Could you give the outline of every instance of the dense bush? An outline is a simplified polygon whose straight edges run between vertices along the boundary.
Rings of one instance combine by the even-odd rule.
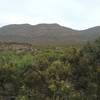
[[[0,51],[0,93],[1,97],[5,96],[15,96],[17,100],[100,100],[100,39],[98,39],[93,43],[88,43],[82,47],[78,48],[77,47],[55,48],[44,49],[42,48],[36,51],[32,52],[29,51],[25,52],[20,52],[12,50]]]

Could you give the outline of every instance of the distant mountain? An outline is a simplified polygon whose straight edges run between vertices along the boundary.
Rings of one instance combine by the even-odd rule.
[[[92,40],[96,38],[100,37],[100,26],[96,26],[96,27],[91,28],[81,31],[80,30],[81,37],[85,40]]]
[[[73,29],[58,25],[59,24],[40,24],[36,25],[24,24],[16,25],[18,24],[15,24],[11,25],[7,25],[0,28],[0,41],[5,42],[9,42],[26,43],[31,43],[36,45],[39,44],[39,45],[44,44],[42,45],[49,44],[63,44],[72,43],[83,42],[88,40],[92,40],[100,36],[100,26],[95,27],[88,29],[80,31],[78,30],[73,30]]]

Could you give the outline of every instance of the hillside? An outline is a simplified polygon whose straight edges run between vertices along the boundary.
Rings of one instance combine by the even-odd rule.
[[[15,24],[11,25],[7,25],[0,28],[0,41],[5,42],[11,42],[24,43],[41,44],[61,44],[74,43],[81,42],[89,40],[92,40],[98,37],[99,35],[100,37],[100,27],[95,27],[88,29],[80,31],[78,30],[73,30],[73,29],[58,25],[59,24],[40,24],[36,25],[24,24],[16,25],[18,24]]]

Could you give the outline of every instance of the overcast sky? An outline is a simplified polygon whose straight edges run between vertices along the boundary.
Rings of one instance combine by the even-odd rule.
[[[6,25],[9,24],[18,24],[27,23],[32,24],[47,23],[57,23],[61,25],[62,25],[76,29],[83,29],[95,26],[100,26],[100,0],[0,0],[0,26]]]

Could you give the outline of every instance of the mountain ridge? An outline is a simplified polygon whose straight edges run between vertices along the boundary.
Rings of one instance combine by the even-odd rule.
[[[14,42],[23,43],[40,44],[61,44],[74,43],[88,41],[92,40],[100,36],[100,26],[98,26],[86,29],[87,30],[77,30],[63,26],[60,25],[56,23],[50,24],[42,23],[40,24],[35,25],[25,24],[12,24],[4,26],[0,28],[0,41],[7,42]]]

